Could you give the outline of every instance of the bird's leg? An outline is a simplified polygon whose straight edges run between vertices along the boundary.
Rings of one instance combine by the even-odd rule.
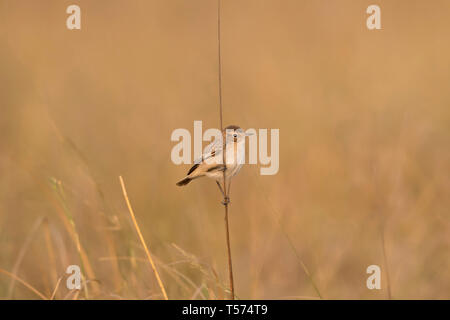
[[[222,202],[223,205],[227,205],[230,201],[228,196],[226,196],[222,187],[218,181],[216,181],[217,185],[219,188],[224,198],[224,200]],[[226,186],[225,187],[226,189]]]
[[[225,198],[225,194],[219,182],[216,180],[217,185],[219,188],[219,189],[221,192],[224,198]]]
[[[228,184],[227,196],[229,197],[230,196],[231,184],[231,179],[228,180],[230,180]]]
[[[230,178],[228,182],[228,188],[227,185],[226,181],[224,187],[226,191],[227,191],[225,196],[224,197],[224,201],[221,203],[224,205],[226,205],[230,203],[230,192],[231,180]]]
[[[225,196],[223,201],[222,202],[223,205],[228,205],[230,202],[230,200],[228,196]]]
[[[225,190],[227,190],[226,195],[226,197],[224,194],[224,201],[221,203],[224,205],[226,205],[230,203],[230,197],[231,183],[231,179],[229,179],[230,181],[228,183],[228,188],[226,184],[225,185]]]

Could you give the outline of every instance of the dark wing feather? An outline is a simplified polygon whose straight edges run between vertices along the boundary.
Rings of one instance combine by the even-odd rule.
[[[200,164],[194,164],[190,169],[187,174],[188,175],[192,173],[199,165]]]

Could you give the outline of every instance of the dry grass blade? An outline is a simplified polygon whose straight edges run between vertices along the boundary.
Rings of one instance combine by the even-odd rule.
[[[107,212],[111,211],[107,202],[103,191],[100,185],[95,178],[89,162],[87,157],[76,144],[73,140],[63,134],[58,127],[55,122],[47,108],[46,110],[49,124],[55,134],[59,139],[62,145],[66,146],[80,161],[85,169],[87,174],[91,180],[100,199],[104,210]],[[112,261],[112,265],[114,273],[115,281],[115,286],[117,290],[120,290],[121,277],[120,274],[119,266],[117,265],[117,261]],[[115,254],[116,250],[115,246],[110,233],[109,232],[105,232],[107,248],[111,254]],[[105,214],[101,216],[105,219],[109,219]],[[89,277],[93,279],[94,277],[92,273]],[[95,289],[96,284],[93,284]]]
[[[68,300],[69,296],[72,294],[74,294],[74,298],[77,292],[78,293],[81,291],[78,289],[73,289],[69,291],[63,298],[63,300]]]
[[[222,289],[226,293],[231,293],[230,288],[222,284],[214,268],[203,265],[196,256],[192,254],[187,252],[176,244],[172,243],[172,247],[176,249],[179,253],[187,259],[185,262],[191,265],[195,269],[201,272],[204,277],[215,284],[218,288]],[[234,294],[235,299],[240,297]],[[208,271],[209,268],[211,272]]]
[[[49,260],[48,264],[51,277],[51,283],[53,283],[53,281],[57,281],[58,277],[56,263],[56,259],[53,246],[51,232],[50,234],[50,229],[49,222],[47,218],[45,218],[43,222],[44,236]]]
[[[119,176],[119,178],[121,185],[123,193],[128,209],[133,222],[139,237],[142,244],[146,253],[156,278],[159,286],[165,299],[168,300],[168,297],[165,289],[158,272],[156,268],[156,266],[148,249],[145,241],[141,232],[138,224],[135,217],[134,212],[130,203],[125,186],[122,176]]]
[[[280,216],[274,206],[270,199],[263,189],[262,185],[259,183],[259,179],[257,175],[255,175],[256,177],[255,181],[258,186],[260,190],[260,194],[262,194],[269,205],[271,215],[275,221],[279,228],[282,233],[286,239],[301,267],[308,278],[315,291],[320,299],[323,299],[323,296],[319,290],[309,270],[303,260],[300,256],[295,246],[288,233],[284,229],[281,223],[279,216]]]
[[[17,259],[12,270],[12,274],[16,275],[18,272],[20,266],[25,256],[25,254],[33,240],[39,228],[44,220],[44,217],[40,217],[33,226],[28,235],[20,251],[19,252]],[[15,282],[16,278],[12,277],[8,290],[8,297],[11,297],[13,293],[14,287]]]
[[[79,296],[80,292],[80,290],[76,290],[74,295],[72,299],[73,300],[77,300]]]
[[[52,294],[50,300],[54,300],[54,299],[56,295],[56,293],[59,287],[60,283],[62,279],[62,277],[60,277],[57,282]]]
[[[0,268],[0,273],[1,273],[5,274],[14,279],[22,284],[34,293],[44,300],[48,300],[48,298],[47,297],[32,286],[20,278],[13,274],[5,270],[1,269]]]
[[[177,261],[170,264],[163,264],[157,257],[153,256],[154,260],[155,260],[157,265],[161,267],[176,281],[179,286],[189,292],[189,286],[184,283],[185,282],[190,285],[193,289],[197,289],[198,287],[193,281],[179,271],[174,267],[170,266],[189,261]],[[130,262],[134,259],[135,261],[148,263],[148,260],[143,258],[137,258],[125,256],[116,256],[112,257],[101,257],[97,259],[100,261],[121,260],[125,260]],[[207,298],[200,293],[205,300]]]
[[[317,300],[321,299],[320,297],[302,296],[283,296],[278,298],[278,299],[283,300]]]
[[[198,296],[200,295],[202,290],[205,286],[205,285],[203,282],[196,290],[192,296],[191,295],[190,300],[195,300],[197,297]]]
[[[81,263],[82,274],[82,278],[86,279],[84,275],[85,271],[87,273],[89,278],[94,279],[94,274],[91,267],[86,254],[83,250],[80,240],[80,238],[73,215],[66,202],[66,196],[61,180],[52,180],[54,190],[56,193],[64,211],[65,216],[72,230],[73,239],[76,246],[77,251],[79,255]],[[85,294],[85,298],[88,299],[89,297],[89,291],[87,286],[84,287]]]

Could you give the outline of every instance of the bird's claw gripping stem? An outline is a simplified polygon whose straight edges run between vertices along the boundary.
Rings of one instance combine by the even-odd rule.
[[[222,201],[223,206],[224,205],[228,205],[230,203],[230,199],[228,196],[223,198],[225,199]]]

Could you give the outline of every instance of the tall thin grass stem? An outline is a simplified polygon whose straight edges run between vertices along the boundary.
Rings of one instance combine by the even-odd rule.
[[[123,193],[128,209],[133,222],[139,237],[142,244],[146,253],[148,260],[150,263],[156,278],[159,286],[166,301],[167,299],[168,301],[168,297],[164,286],[162,282],[158,272],[155,264],[148,248],[141,232],[139,226],[137,222],[130,202],[127,193],[124,182],[122,176],[119,176],[119,178],[121,185]]]
[[[224,201],[223,201],[225,212],[225,221],[226,239],[228,259],[229,283],[230,288],[231,300],[235,300],[234,287],[233,273],[232,266],[231,247],[230,240],[229,223],[228,210],[228,204],[229,200],[228,193],[226,186],[226,169],[223,172],[223,191]],[[218,63],[219,97],[220,119],[220,124],[221,132],[223,132],[223,114],[222,91],[222,81],[221,46],[221,2],[222,1],[218,0],[218,10],[217,14],[218,22]],[[223,159],[223,164],[227,165],[226,164],[226,139],[223,139],[223,153],[222,151]]]

